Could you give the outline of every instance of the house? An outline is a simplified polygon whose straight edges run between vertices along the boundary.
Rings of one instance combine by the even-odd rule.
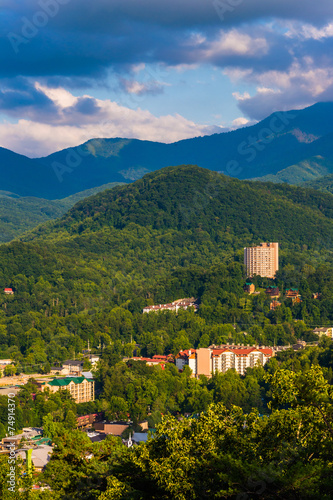
[[[124,362],[133,360],[134,361],[144,361],[147,365],[151,366],[155,366],[160,365],[163,370],[167,362],[171,362],[173,361],[172,356],[170,356],[154,355],[153,358],[143,357],[139,357],[135,356],[128,358],[123,358]]]
[[[297,288],[291,288],[286,290],[285,295],[286,298],[291,298],[293,304],[295,303],[299,303],[303,300],[301,300],[301,296]]]
[[[91,363],[91,364],[94,368],[96,366],[100,359],[100,356],[93,354],[89,354],[87,357],[87,355],[83,358],[86,359]]]
[[[266,288],[265,293],[267,296],[273,299],[281,297],[280,296],[280,292],[278,287],[276,286],[268,286],[270,287]]]
[[[252,294],[255,292],[255,285],[252,283],[246,282],[243,288],[243,289],[245,293]]]
[[[273,312],[276,308],[281,306],[281,302],[279,302],[275,300],[273,300],[270,304],[270,310],[273,310]]]
[[[0,365],[3,366],[1,365],[5,366],[9,365],[13,363],[13,360],[9,359],[0,359]]]
[[[97,432],[101,432],[105,434],[111,434],[117,436],[121,436],[121,435],[132,423],[133,422],[117,421],[115,422],[98,422],[94,424],[94,427]]]
[[[77,417],[76,419],[78,428],[91,427],[96,422],[100,422],[103,420],[104,416],[104,412],[96,412],[98,413],[89,414],[82,416]]]
[[[11,288],[4,288],[4,293],[8,295],[13,295],[14,293],[13,289]]]
[[[52,393],[56,392],[59,390],[68,390],[74,399],[76,403],[81,403],[95,400],[95,384],[94,380],[89,380],[84,377],[65,377],[63,378],[56,378],[51,381],[41,384],[40,390],[43,392],[48,388]]]
[[[312,294],[312,299],[320,299],[321,297],[321,293],[316,292]]]
[[[319,336],[319,337],[326,336],[332,339],[333,339],[333,327],[318,327],[313,330],[313,333]]]
[[[62,366],[64,375],[65,374],[74,375],[78,375],[78,376],[82,373],[83,367],[83,361],[81,360],[67,360],[63,362],[63,366]]]
[[[132,425],[133,421],[115,421],[111,422],[95,422],[94,427],[97,432],[101,432],[107,434],[111,434],[116,436],[120,436],[126,429]],[[145,420],[138,422],[142,430],[148,430],[148,421]]]
[[[179,309],[183,309],[185,310],[189,308],[189,307],[193,307],[197,312],[199,305],[198,307],[197,301],[198,300],[193,297],[189,298],[179,299],[171,303],[155,305],[147,306],[143,309],[143,313],[157,312],[162,311],[168,310],[178,312]]]
[[[30,451],[31,461],[32,465],[36,472],[42,472],[50,460],[51,455],[53,450],[53,447],[49,445],[42,445],[35,448]],[[27,450],[20,450],[16,455],[19,456],[25,461],[27,460]]]
[[[67,375],[69,374],[68,369],[64,369],[63,367],[51,367],[50,372],[51,375]]]
[[[12,436],[4,437],[0,444],[0,449],[4,451],[8,451],[14,443],[15,449],[18,449],[20,445],[22,440],[26,443],[33,445],[38,444],[38,440],[40,440],[42,435],[42,429],[38,428],[23,428],[23,432],[19,434]],[[35,444],[34,442],[35,439]]]

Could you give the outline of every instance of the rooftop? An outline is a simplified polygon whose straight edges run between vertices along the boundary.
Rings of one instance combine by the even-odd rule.
[[[88,380],[84,377],[66,377],[64,378],[56,378],[49,382],[48,381],[48,385],[55,386],[66,386],[73,382],[76,384],[81,384],[84,380]]]

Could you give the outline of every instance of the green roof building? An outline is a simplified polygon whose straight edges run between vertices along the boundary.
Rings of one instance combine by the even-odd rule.
[[[48,382],[41,386],[41,390],[43,391],[47,388],[53,393],[59,390],[68,390],[74,399],[76,403],[81,403],[85,402],[94,401],[95,397],[95,384],[94,380],[89,380],[84,377],[65,377],[63,378],[56,378],[49,382]]]

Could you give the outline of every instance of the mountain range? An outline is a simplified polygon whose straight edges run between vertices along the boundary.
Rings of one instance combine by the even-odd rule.
[[[40,223],[60,216],[78,200],[95,192],[101,191],[112,184],[131,183],[147,173],[172,165],[193,164],[237,178],[297,184],[329,192],[332,181],[333,167],[333,102],[324,102],[304,109],[275,113],[255,125],[224,133],[184,140],[171,144],[120,138],[110,139],[93,139],[79,146],[63,150],[42,158],[31,159],[0,147],[0,171],[1,175],[0,194],[0,242],[8,241]]]
[[[262,178],[264,176],[278,176],[264,180],[285,180],[290,183],[309,180],[333,172],[333,102],[324,102],[304,109],[275,113],[255,125],[224,133],[184,140],[170,144],[121,138],[107,139],[93,139],[80,146],[63,150],[42,158],[31,159],[2,148],[0,150],[1,189],[22,196],[31,196],[49,199],[60,199],[84,190],[112,182],[131,182],[141,177],[146,173],[168,166],[184,164],[193,164],[242,179]],[[287,168],[287,175],[283,178],[284,173]]]

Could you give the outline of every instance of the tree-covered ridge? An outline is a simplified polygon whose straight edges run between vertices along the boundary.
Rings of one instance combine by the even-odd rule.
[[[4,192],[0,192],[0,243],[8,242],[16,238],[20,237],[26,232],[43,223],[60,217],[78,201],[84,198],[106,189],[110,189],[120,183],[111,183],[81,192],[60,200],[51,200],[33,197],[20,197],[14,193]]]
[[[323,192],[333,194],[333,174],[329,174],[331,175],[326,175],[317,179],[311,180],[308,181],[303,183],[303,187],[309,188],[316,189]]]
[[[125,187],[117,187],[79,203],[59,221],[39,228],[29,236],[29,241],[17,241],[0,246],[0,357],[15,360],[15,372],[42,373],[83,351],[88,345],[102,357],[95,372],[97,401],[77,406],[68,393],[49,395],[36,392],[36,384],[33,380],[18,393],[17,427],[44,425],[45,432],[56,440],[57,447],[44,476],[53,491],[41,493],[41,498],[121,499],[126,500],[208,498],[252,498],[265,484],[264,498],[329,498],[331,487],[331,434],[324,421],[332,417],[331,403],[333,374],[332,342],[324,338],[318,344],[296,353],[290,349],[280,354],[263,367],[256,367],[242,376],[233,371],[193,379],[187,367],[181,374],[171,362],[163,368],[146,366],[142,361],[121,361],[136,349],[138,355],[176,354],[182,349],[198,348],[228,343],[278,345],[294,344],[298,340],[319,341],[312,331],[314,327],[333,324],[332,197],[318,192],[288,186],[239,181],[192,166],[166,168]],[[151,428],[161,423],[157,430],[157,440],[129,452],[114,438],[94,446],[85,435],[74,430],[75,416],[97,411],[105,411],[106,419],[131,417],[134,426],[140,418],[148,418]],[[280,269],[275,280],[253,277],[258,295],[244,293],[243,246],[276,239],[281,243]],[[143,306],[195,296],[200,304],[198,310],[142,314]],[[273,284],[281,290],[281,306],[272,311],[264,288]],[[7,398],[0,398],[0,434],[5,432]],[[285,289],[298,288],[303,301],[294,305],[285,295]],[[177,420],[187,412],[202,413],[197,420]],[[10,285],[15,295],[5,295],[2,290]],[[0,489],[5,477],[0,473]],[[1,472],[7,465],[1,461]]]
[[[329,195],[313,190],[284,185],[241,181],[191,165],[176,167],[169,167],[147,175],[132,184],[103,192],[78,203],[59,221],[49,227],[34,231],[31,236],[52,239],[78,235],[87,236],[93,232],[110,228],[121,230],[135,224],[145,228],[164,231],[170,229],[181,231],[194,231],[209,235],[209,239],[215,242],[236,238],[245,244],[262,240],[278,241],[289,246],[306,245],[313,249],[320,247],[322,242],[332,239],[333,200]]]
[[[146,176],[135,183],[99,194],[79,203],[60,221],[40,228],[32,234],[30,242],[14,242],[0,247],[0,288],[13,287],[14,296],[0,295],[1,313],[1,349],[4,357],[14,357],[21,366],[64,360],[82,349],[88,340],[96,347],[102,342],[129,342],[131,337],[139,343],[144,354],[174,352],[178,349],[228,341],[273,343],[280,344],[296,342],[297,338],[307,338],[312,327],[333,322],[332,292],[333,280],[331,245],[332,229],[332,197],[319,192],[287,186],[238,181],[197,167],[186,166],[169,168]],[[270,311],[270,301],[263,293],[250,298],[244,294],[243,247],[257,243],[262,240],[281,242],[280,269],[275,282],[282,291],[289,287],[299,287],[304,302],[293,306],[285,299],[277,311]],[[147,305],[167,302],[187,296],[196,296],[201,302],[198,315],[194,316],[189,313],[175,318],[167,314],[142,319],[142,308]],[[259,280],[256,286],[263,287],[270,284],[269,280]],[[312,300],[311,293],[321,292],[320,300]],[[305,321],[304,329],[294,319]],[[237,330],[230,330],[230,324],[237,324]],[[244,330],[250,335],[246,338],[242,335]]]

